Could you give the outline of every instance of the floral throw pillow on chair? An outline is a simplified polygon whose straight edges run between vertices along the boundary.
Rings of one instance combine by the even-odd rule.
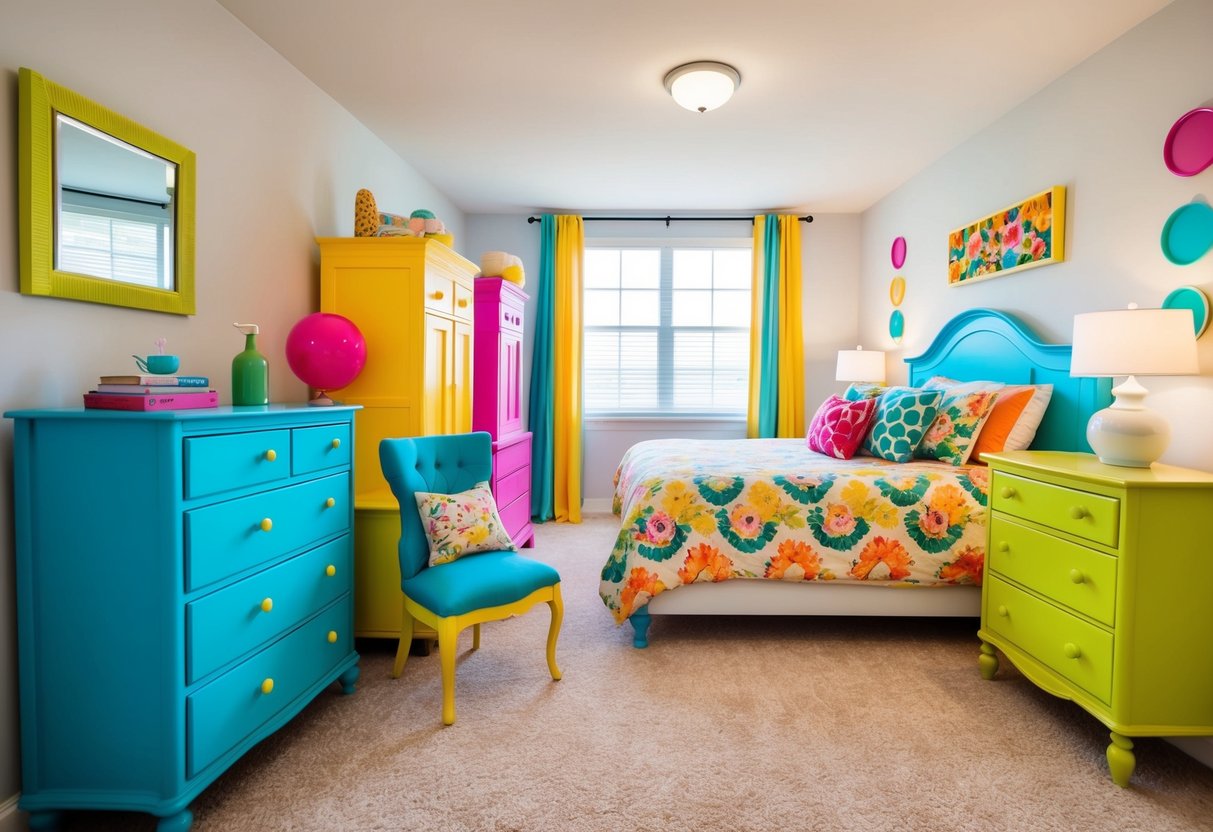
[[[498,514],[494,498],[487,482],[481,482],[466,491],[453,494],[415,492],[416,502],[429,547],[429,566],[436,566],[454,561],[463,556],[486,551],[515,551],[515,546],[506,531]]]

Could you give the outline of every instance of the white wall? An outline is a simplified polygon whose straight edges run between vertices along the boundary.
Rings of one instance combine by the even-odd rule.
[[[836,350],[853,347],[857,332],[860,223],[858,215],[815,214],[814,223],[802,224],[802,250],[805,377],[807,420],[826,396],[843,388],[833,380]],[[612,476],[625,450],[640,440],[668,437],[710,438],[742,438],[746,434],[744,421],[679,420],[587,420],[583,431],[583,490],[587,510],[600,510],[610,506]],[[504,250],[523,258],[527,277],[526,291],[534,297],[539,283],[539,225],[527,223],[525,215],[470,215],[468,221],[466,256],[477,262],[483,250]],[[749,221],[718,222],[675,222],[668,229],[663,222],[587,222],[586,239],[640,238],[656,242],[694,238],[752,238],[752,225]],[[535,302],[530,301],[526,310],[525,378],[529,380]]]
[[[901,234],[907,238],[906,338],[895,357],[919,354],[945,321],[967,307],[990,307],[1016,313],[1050,341],[1069,342],[1074,313],[1122,307],[1129,302],[1156,307],[1175,286],[1194,285],[1213,292],[1213,253],[1186,267],[1172,265],[1160,251],[1160,233],[1167,216],[1183,203],[1213,195],[1213,168],[1193,178],[1178,178],[1164,167],[1161,148],[1170,127],[1185,111],[1213,102],[1213,4],[1205,0],[1178,0],[1080,65],[868,210],[862,217],[861,330],[866,341],[894,351],[887,334],[888,286],[894,273],[888,257],[892,239]],[[947,287],[947,240],[949,231],[1058,183],[1067,186],[1066,262],[954,288]],[[1149,402],[1169,419],[1175,435],[1164,461],[1213,471],[1213,433],[1207,429],[1207,415],[1213,407],[1213,335],[1207,334],[1199,341],[1202,377],[1141,379],[1152,392]],[[981,102],[957,102],[956,117],[963,118],[967,106],[981,107]],[[1213,742],[1201,740],[1205,759],[1213,764]],[[991,95],[1014,78],[991,79]]]
[[[314,236],[352,235],[354,195],[361,186],[371,189],[384,209],[406,213],[423,206],[442,216],[460,243],[464,229],[463,214],[384,144],[216,3],[205,0],[45,0],[37,3],[5,2],[0,32],[0,108],[6,127],[0,131],[0,219],[0,332],[0,411],[28,407],[76,406],[99,374],[131,369],[130,354],[150,351],[157,336],[166,336],[171,350],[183,355],[183,370],[210,375],[224,402],[230,401],[230,360],[243,347],[232,321],[254,321],[261,325],[260,349],[269,358],[271,400],[304,400],[307,389],[289,373],[282,348],[291,325],[318,305],[318,254]],[[184,317],[18,294],[16,157],[17,69],[24,65],[194,150],[197,155],[197,315]],[[0,732],[0,801],[19,789],[11,497],[12,428],[7,420],[0,425]]]

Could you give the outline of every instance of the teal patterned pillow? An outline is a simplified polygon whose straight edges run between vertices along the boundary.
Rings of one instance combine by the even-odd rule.
[[[864,442],[864,449],[874,456],[900,463],[911,461],[915,449],[935,417],[943,392],[938,390],[927,390],[905,387],[890,387],[881,395],[872,426]]]

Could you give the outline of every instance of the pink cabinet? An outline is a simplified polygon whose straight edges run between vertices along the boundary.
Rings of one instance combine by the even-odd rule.
[[[522,390],[522,355],[524,308],[528,295],[512,283],[497,276],[474,280],[474,346],[472,430],[489,432],[493,439],[494,469],[491,485],[502,521],[515,543],[520,547],[533,545],[533,530],[530,520],[531,434],[523,430],[521,402]]]

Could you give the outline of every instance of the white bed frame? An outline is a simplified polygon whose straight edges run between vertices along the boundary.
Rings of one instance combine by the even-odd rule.
[[[987,308],[964,311],[947,323],[925,353],[908,359],[910,386],[922,385],[930,376],[942,375],[961,380],[991,379],[1011,384],[1053,384],[1054,393],[1031,447],[1056,450],[1089,451],[1084,434],[1089,415],[1111,403],[1111,379],[1070,378],[1070,345],[1044,344],[1032,330],[1012,315]],[[634,628],[633,645],[646,648],[651,615],[794,615],[976,617],[980,614],[981,588],[972,586],[907,587],[843,582],[785,582],[758,580],[734,580],[717,583],[693,584],[659,594],[629,618]]]

